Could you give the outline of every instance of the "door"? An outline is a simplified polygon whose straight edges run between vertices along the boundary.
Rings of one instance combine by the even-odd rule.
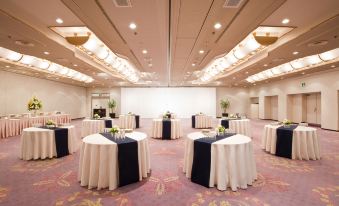
[[[307,95],[306,100],[306,119],[308,123],[319,124],[320,124],[320,94],[314,93],[315,94],[311,94]]]

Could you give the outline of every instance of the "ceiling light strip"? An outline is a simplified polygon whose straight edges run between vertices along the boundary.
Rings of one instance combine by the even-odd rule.
[[[111,71],[117,72],[130,82],[134,83],[138,81],[139,81],[140,77],[139,71],[135,69],[134,65],[133,65],[127,60],[116,55],[102,42],[93,34],[92,34],[89,39],[86,43],[80,46],[78,46],[79,49],[84,52],[88,55],[95,58],[96,59],[100,62],[107,67],[111,69]]]
[[[312,55],[297,59],[277,66],[258,73],[250,76],[246,79],[247,82],[252,83],[283,75],[294,72],[296,72],[303,69],[308,69],[316,67],[322,65],[339,61],[339,48],[334,49],[320,54]]]
[[[220,56],[215,59],[203,69],[200,73],[199,78],[195,81],[204,84],[205,84],[217,78],[221,74],[227,70],[230,70],[238,66],[243,63],[269,46],[269,44],[259,44],[257,38],[260,37],[261,39],[265,38],[270,39],[274,38],[277,39],[291,30],[291,28],[285,27],[272,27],[260,26],[250,34],[230,51],[225,55]],[[271,42],[274,43],[275,41]]]
[[[47,60],[32,56],[19,53],[2,47],[0,47],[0,60],[12,63],[17,65],[35,69],[46,73],[52,73],[62,77],[72,78],[73,79],[81,82],[90,83],[94,81],[92,77],[89,76],[69,68],[60,65]]]

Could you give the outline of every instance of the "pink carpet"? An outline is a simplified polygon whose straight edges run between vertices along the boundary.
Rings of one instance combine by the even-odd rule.
[[[321,147],[321,160],[315,161],[303,161],[280,158],[266,153],[259,147],[264,125],[269,121],[252,120],[252,134],[254,142],[255,154],[258,173],[258,180],[246,190],[239,189],[236,193],[229,190],[223,192],[213,188],[209,189],[191,182],[182,172],[184,149],[184,138],[170,141],[150,139],[151,161],[152,173],[144,181],[110,191],[106,190],[89,190],[85,187],[81,187],[76,177],[78,169],[79,152],[60,159],[29,161],[23,161],[18,158],[20,149],[20,135],[0,140],[0,205],[19,206],[37,205],[41,206],[50,205],[94,206],[107,205],[160,205],[164,206],[179,205],[206,205],[213,206],[280,205],[339,205],[339,132],[318,129]],[[151,119],[142,119],[140,131],[146,132],[149,136],[151,129]],[[190,119],[183,120],[184,135],[195,130],[191,128]],[[76,125],[80,143],[81,120],[71,122]]]

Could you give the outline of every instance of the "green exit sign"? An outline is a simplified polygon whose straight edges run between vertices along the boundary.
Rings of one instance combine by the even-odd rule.
[[[301,87],[305,87],[306,85],[305,81],[304,83],[303,81],[301,84]]]

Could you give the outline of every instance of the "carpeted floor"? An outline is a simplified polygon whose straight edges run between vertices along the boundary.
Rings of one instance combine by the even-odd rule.
[[[78,169],[79,152],[60,159],[29,161],[23,161],[18,158],[20,149],[20,135],[0,140],[0,205],[20,206],[68,205],[90,206],[111,205],[142,205],[146,206],[155,205],[167,206],[194,205],[224,206],[235,205],[240,206],[251,205],[327,205],[339,205],[339,132],[318,129],[321,147],[321,160],[315,161],[303,161],[280,158],[266,153],[259,147],[264,125],[269,121],[257,120],[252,120],[252,133],[254,144],[258,178],[254,185],[245,190],[239,189],[236,193],[229,190],[223,192],[213,188],[209,189],[191,182],[182,172],[184,149],[184,138],[170,141],[150,139],[151,165],[152,171],[148,178],[138,183],[119,188],[113,191],[103,190],[90,190],[80,185],[76,178]],[[151,119],[142,119],[139,131],[146,132],[149,136],[151,129]],[[190,124],[190,119],[183,119],[183,125],[184,137],[193,130]],[[80,146],[81,120],[71,122],[76,126]]]

